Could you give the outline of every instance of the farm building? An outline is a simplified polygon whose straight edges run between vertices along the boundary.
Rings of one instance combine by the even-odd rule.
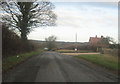
[[[98,37],[97,38],[97,34],[95,37],[90,37],[89,42],[89,46],[96,47],[108,47],[108,44],[104,41],[106,41],[106,38],[102,37],[104,36]]]

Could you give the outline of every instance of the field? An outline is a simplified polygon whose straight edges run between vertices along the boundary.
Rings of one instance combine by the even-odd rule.
[[[21,54],[17,56],[13,56],[3,59],[2,64],[3,68],[2,66],[2,70],[3,72],[7,71],[7,70],[12,68],[18,64],[24,61],[30,57],[33,56],[38,55],[44,51],[40,50],[38,51],[34,51],[27,53]]]
[[[119,68],[118,65],[118,58],[113,56],[100,54],[89,54],[85,55],[78,55],[74,57],[79,58],[81,58],[91,62],[99,65],[111,70],[118,71],[116,70],[120,70],[120,62],[119,64]]]

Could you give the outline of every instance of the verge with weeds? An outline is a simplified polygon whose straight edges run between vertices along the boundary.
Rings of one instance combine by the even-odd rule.
[[[37,50],[39,51],[34,51],[22,54],[21,54],[17,56],[12,56],[2,60],[2,71],[4,72],[11,68],[12,68],[18,64],[24,61],[30,57],[41,54],[43,51],[44,50]]]

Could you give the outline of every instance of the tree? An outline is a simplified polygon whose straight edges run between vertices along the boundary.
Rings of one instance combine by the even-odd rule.
[[[19,31],[21,33],[21,37],[22,41],[26,41],[27,40],[27,36],[31,31],[34,28],[41,26],[51,26],[55,25],[56,17],[57,16],[53,13],[52,9],[54,9],[55,8],[53,4],[52,3],[47,1],[43,1],[39,2],[34,1],[32,2],[13,2],[9,4],[6,3],[8,2],[2,2],[1,4],[2,8],[5,13],[4,17],[3,15],[2,18],[4,22],[5,22],[12,28]]]
[[[57,36],[50,36],[47,38],[45,38],[47,45],[48,50],[51,50],[56,47],[55,42],[57,38],[55,37]]]
[[[111,44],[116,44],[115,40],[114,39],[114,38],[107,36],[106,38],[108,43]]]
[[[114,40],[114,38],[112,38],[112,37],[108,36],[102,39],[101,43],[103,45],[102,48],[104,45],[107,45],[109,48],[117,48],[118,46],[117,42]],[[104,44],[104,45],[103,44]]]

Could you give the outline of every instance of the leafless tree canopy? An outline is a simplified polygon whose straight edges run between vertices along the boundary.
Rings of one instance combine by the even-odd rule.
[[[56,47],[55,42],[57,38],[56,36],[50,36],[47,38],[45,38],[45,40],[47,44],[47,48],[50,50],[51,50]]]
[[[32,29],[40,26],[54,26],[55,24],[56,19],[56,15],[54,14],[52,10],[56,7],[50,2],[45,2],[43,1],[39,2],[33,1],[35,2],[13,2],[8,5],[6,2],[2,2],[1,5],[4,12],[5,13],[2,18],[4,22],[5,22],[11,27],[15,29],[18,29],[19,30],[21,34],[21,38],[26,39],[27,39],[27,35],[29,34]]]

